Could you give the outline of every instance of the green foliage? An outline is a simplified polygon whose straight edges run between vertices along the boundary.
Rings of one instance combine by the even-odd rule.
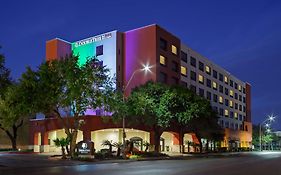
[[[56,147],[65,147],[69,145],[70,143],[70,139],[68,138],[57,138],[52,141],[54,142]]]

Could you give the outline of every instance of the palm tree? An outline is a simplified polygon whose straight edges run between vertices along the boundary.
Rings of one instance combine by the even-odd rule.
[[[143,146],[145,146],[145,152],[147,152],[150,145],[150,143],[146,141],[143,143]]]
[[[117,148],[117,157],[119,157],[121,152],[121,149],[123,145],[121,142],[115,142],[114,144],[113,142],[113,147]]]
[[[56,138],[58,139],[54,139],[53,142],[54,142],[56,147],[61,147],[62,155],[62,159],[66,159],[65,146],[66,148],[69,144],[70,143],[68,138],[60,138],[62,139]]]
[[[112,148],[113,146],[112,141],[106,140],[105,139],[102,143],[102,146],[108,146],[109,148],[109,152],[111,156],[112,153]]]

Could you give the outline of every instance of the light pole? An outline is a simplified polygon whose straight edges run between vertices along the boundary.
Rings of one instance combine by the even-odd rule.
[[[264,123],[269,122],[272,123],[270,122],[274,121],[275,117],[273,114],[271,115],[270,115],[265,119],[267,120],[265,120],[261,123],[259,125],[259,140],[260,144],[259,142],[260,146],[260,151],[262,151],[262,126]],[[269,124],[267,123],[266,126],[267,127],[269,127]]]
[[[135,74],[139,72],[143,72],[144,70],[145,74],[147,72],[151,72],[150,68],[152,67],[149,65],[143,65],[143,68],[135,70],[128,81],[126,85],[127,86],[123,85],[122,92],[123,98],[123,102],[125,102],[125,92],[128,87],[128,86],[135,75]],[[126,151],[126,143],[124,142],[126,142],[125,138],[126,140],[125,124],[125,116],[123,113],[122,120],[122,134],[123,148],[122,152],[123,156],[123,158],[126,158],[125,149]]]

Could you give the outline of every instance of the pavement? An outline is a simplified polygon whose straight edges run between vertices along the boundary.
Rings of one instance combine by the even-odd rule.
[[[0,154],[0,174],[7,175],[32,174],[36,175],[63,174],[70,175],[83,174],[87,175],[89,174],[93,175],[97,174],[112,175],[132,175],[155,175],[160,174],[162,175],[167,174],[175,175],[179,174],[190,175],[241,175],[247,174],[264,175],[281,175],[281,168],[280,164],[281,160],[281,152],[248,152],[246,153],[234,153],[214,154],[211,156],[199,157],[187,155],[170,157],[169,159],[163,160],[156,160],[146,159],[145,161],[125,160],[111,160],[96,162],[85,162],[66,160],[53,160],[48,158],[50,157],[46,155],[22,154],[23,155],[15,154]]]

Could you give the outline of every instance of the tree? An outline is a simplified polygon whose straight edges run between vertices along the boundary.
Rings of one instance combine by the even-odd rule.
[[[115,142],[115,144],[114,142],[112,146],[116,148],[117,148],[117,157],[120,157],[121,149],[123,146],[124,145],[120,142]]]
[[[68,138],[57,138],[52,141],[55,143],[55,146],[60,147],[61,147],[62,155],[62,159],[66,159],[66,147],[69,145],[70,141]]]
[[[25,103],[30,104],[29,107],[30,112],[37,113],[42,113],[46,116],[53,116],[60,120],[70,141],[70,149],[71,159],[75,156],[75,150],[78,131],[80,129],[84,122],[81,117],[87,109],[108,108],[107,101],[107,97],[113,92],[111,79],[109,76],[109,70],[100,64],[99,60],[95,59],[88,59],[84,65],[78,65],[78,56],[71,55],[61,59],[43,63],[39,66],[38,70],[34,71],[29,67],[20,79],[20,83],[25,94],[31,95],[25,99]],[[69,122],[69,119],[73,119],[73,124]]]
[[[27,115],[24,104],[22,103],[21,99],[25,97],[20,92],[18,84],[14,83],[11,78],[10,75],[10,71],[9,69],[5,67],[5,58],[1,53],[0,55],[0,129],[4,131],[11,141],[12,149],[15,150],[17,149],[17,142],[18,130],[23,124],[23,118]]]
[[[114,146],[112,142],[113,141],[105,140],[102,142],[102,146],[108,146],[109,150],[109,154],[112,155],[112,147]]]

